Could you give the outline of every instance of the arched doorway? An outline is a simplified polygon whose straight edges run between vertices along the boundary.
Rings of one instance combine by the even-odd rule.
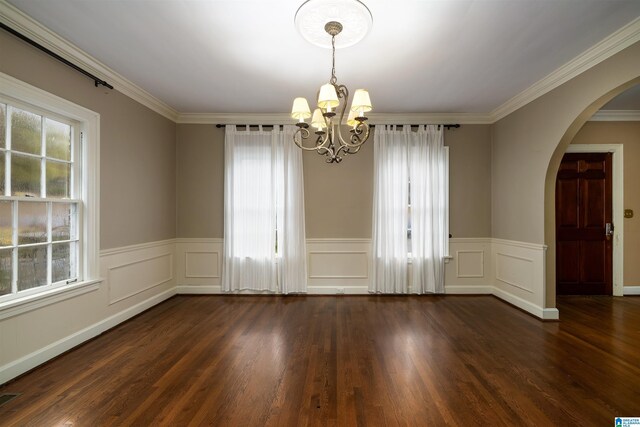
[[[556,246],[555,223],[555,194],[556,178],[562,158],[571,142],[578,132],[591,117],[606,104],[614,98],[628,89],[640,83],[640,76],[629,81],[602,95],[591,103],[570,125],[560,140],[550,160],[545,179],[545,202],[544,223],[545,242],[548,248],[546,254],[546,307],[555,307],[556,289]]]

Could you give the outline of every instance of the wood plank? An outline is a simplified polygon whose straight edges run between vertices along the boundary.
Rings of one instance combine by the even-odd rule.
[[[0,407],[1,426],[101,425],[218,425],[324,426],[369,425],[611,425],[615,416],[640,416],[640,297],[559,297],[560,322],[542,322],[490,296],[436,296],[414,297],[378,296],[267,297],[259,296],[177,296],[0,388],[0,393],[22,393],[18,398]]]

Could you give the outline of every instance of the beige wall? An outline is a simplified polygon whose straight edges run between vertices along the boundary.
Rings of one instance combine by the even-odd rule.
[[[555,269],[554,202],[553,198],[555,178],[560,160],[567,146],[587,119],[640,75],[640,42],[629,47],[495,123],[492,130],[492,235],[496,238],[533,243],[546,243],[549,247],[546,258],[546,307],[555,307]]]
[[[475,237],[491,237],[491,130],[489,125],[463,125],[458,129],[453,129],[445,132],[445,145],[449,146],[450,166],[450,232],[454,238]]]
[[[622,144],[624,155],[624,208],[634,210],[634,218],[624,219],[624,285],[629,286],[640,286],[640,241],[640,188],[638,184],[640,180],[640,128],[640,122],[588,122],[580,130],[573,140],[571,144]]]
[[[117,91],[94,87],[93,81],[5,32],[0,30],[0,71],[94,111],[100,114],[101,144],[100,158],[101,210],[101,248],[103,249],[174,238],[176,234],[175,223],[176,190],[175,139],[175,127],[174,123]]]
[[[533,243],[545,243],[544,231],[545,180],[551,159],[559,143],[576,118],[582,114],[590,105],[604,94],[640,75],[640,43],[637,43],[615,55],[495,123],[493,127],[492,156],[492,227],[493,237]]]
[[[327,164],[322,157],[312,152],[305,152],[303,156],[305,187],[306,234],[308,238],[371,238],[371,228],[373,188],[373,143],[370,139],[357,155],[346,157],[341,164]],[[212,125],[178,124],[177,129],[177,235],[186,238],[223,237],[224,159],[224,131]],[[490,213],[490,162],[491,156],[490,129],[489,125],[464,125],[459,129],[453,129],[445,132],[445,144],[450,147],[450,229],[454,237],[489,237],[491,233]]]
[[[222,238],[224,231],[224,209],[223,205],[224,195],[224,129],[219,129],[212,125],[199,124],[195,125],[185,124],[177,124],[176,166],[177,178],[177,236],[184,238]]]
[[[364,144],[357,154],[350,156],[346,156],[340,164],[329,164],[325,162],[325,158],[313,152],[303,152],[303,158],[305,197],[305,208],[306,234],[307,238],[370,238],[372,222],[373,178],[373,132],[368,142]]]

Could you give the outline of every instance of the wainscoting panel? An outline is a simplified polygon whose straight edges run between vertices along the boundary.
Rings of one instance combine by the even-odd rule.
[[[101,271],[106,280],[109,305],[117,303],[161,285],[169,283],[175,283],[174,266],[174,242],[172,240],[108,250],[101,252]]]
[[[456,276],[458,278],[484,278],[484,251],[480,250],[460,250],[456,252],[458,261],[456,267],[457,267]]]
[[[173,273],[173,253],[166,253],[114,266],[108,268],[107,280],[109,285],[109,305],[131,297],[154,287],[170,281],[174,278]]]
[[[308,294],[367,294],[371,275],[371,243],[370,239],[307,239],[308,289]]]
[[[221,280],[223,248],[223,240],[218,238],[199,239],[176,239],[176,255],[177,293],[198,294],[214,294],[221,293]]]
[[[546,245],[541,245],[497,239],[493,239],[493,246],[492,257],[493,261],[492,272],[494,280],[494,295],[524,310],[544,319],[558,319],[558,309],[545,309],[545,259]]]
[[[452,238],[449,243],[451,259],[445,266],[445,292],[448,294],[492,294],[491,262],[491,249],[492,243],[490,238]]]
[[[193,278],[212,278],[210,279],[220,278],[220,271],[219,264],[220,266],[219,253],[216,251],[189,251],[185,253],[185,277],[190,279]]]
[[[333,252],[311,251],[308,254],[309,263],[308,268],[309,272],[308,275],[310,279],[366,279],[369,277],[368,272],[368,255],[366,251],[337,251]]]

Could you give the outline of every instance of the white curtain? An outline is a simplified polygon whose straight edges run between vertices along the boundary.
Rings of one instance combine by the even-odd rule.
[[[444,146],[443,129],[431,125],[426,127],[422,126],[413,134],[409,144],[409,169],[411,212],[411,248],[412,260],[411,273],[412,293],[444,293],[444,258],[447,254],[448,230],[448,155]]]
[[[407,283],[408,239],[407,235],[409,218],[408,207],[408,147],[410,136],[410,127],[406,126],[399,132],[396,128],[377,126],[374,132],[374,186],[372,243],[373,257],[373,279],[369,291],[381,293],[406,293],[408,289]]]
[[[302,152],[293,142],[293,136],[297,128],[293,126],[285,126],[277,142],[277,165],[276,170],[279,181],[277,187],[277,233],[278,253],[280,257],[280,289],[282,293],[302,293],[307,291],[306,241],[305,232],[304,192]]]
[[[258,131],[250,131],[248,126],[245,131],[238,131],[235,126],[225,126],[225,199],[224,256],[222,282],[224,291],[252,290],[289,293],[294,292],[306,292],[306,266],[304,222],[304,203],[301,153],[293,149],[291,126],[281,131],[277,125],[272,131],[264,131],[261,126]]]
[[[443,142],[443,131],[436,126],[422,126],[415,132],[407,125],[398,130],[395,126],[376,127],[374,134],[374,151],[373,254],[373,278],[370,291],[380,293],[444,293],[444,257],[446,253],[448,237],[448,157]],[[409,286],[408,274],[409,252],[411,252],[411,290]],[[411,240],[408,237],[409,224],[411,228]]]

